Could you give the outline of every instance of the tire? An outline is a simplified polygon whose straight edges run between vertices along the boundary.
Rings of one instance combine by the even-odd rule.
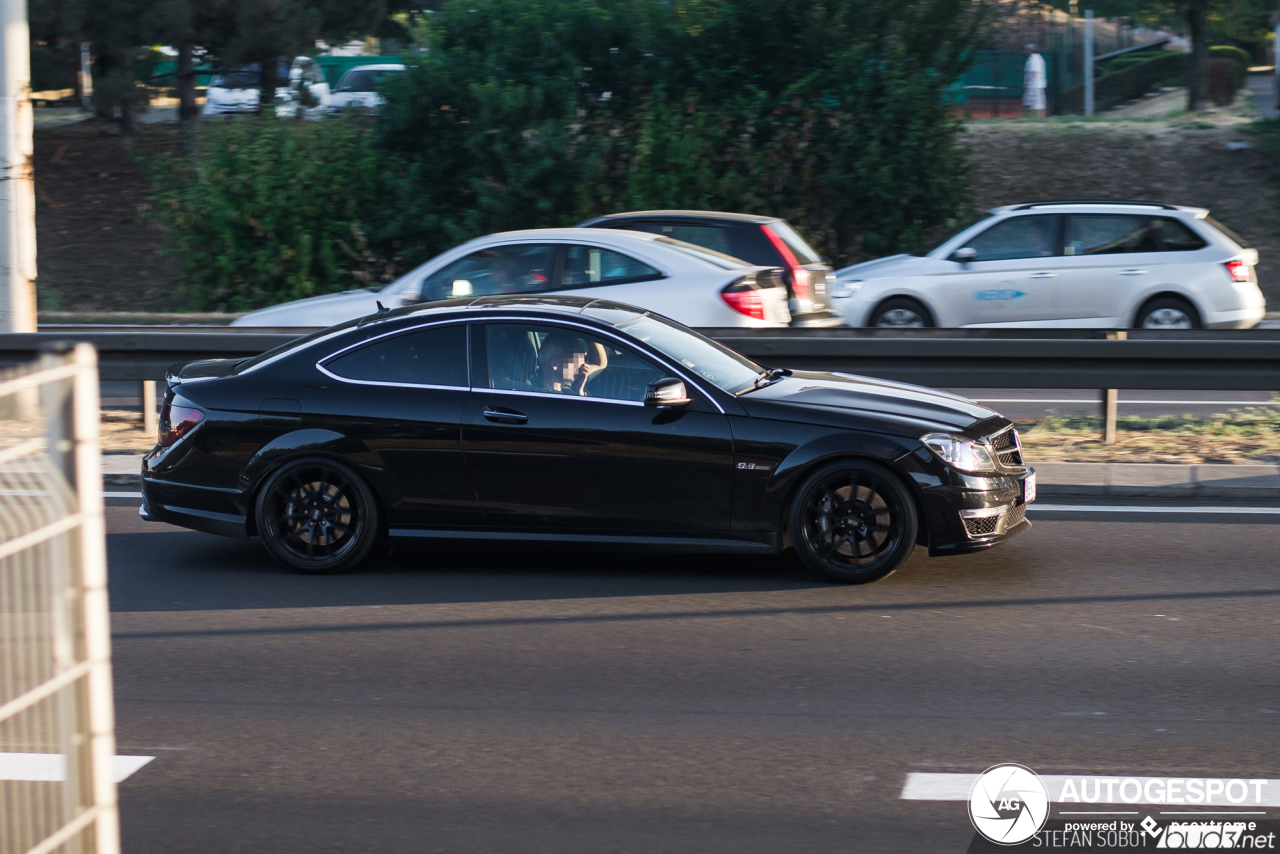
[[[1201,320],[1194,306],[1185,299],[1170,296],[1152,299],[1141,308],[1135,320],[1134,327],[1148,329],[1201,329]]]
[[[323,458],[306,458],[287,463],[271,474],[259,492],[255,505],[255,521],[264,547],[274,559],[303,573],[324,574],[343,572],[356,566],[368,555],[378,535],[379,525],[377,505],[372,491],[357,473],[341,462]]]
[[[832,581],[856,584],[879,580],[893,573],[914,550],[918,526],[917,511],[912,497],[900,479],[883,466],[859,460],[842,460],[823,466],[806,478],[795,492],[789,515],[791,539],[799,559],[811,569]]]
[[[884,301],[873,312],[868,325],[872,327],[893,328],[925,328],[934,326],[933,319],[927,308],[917,300],[905,297],[895,297]]]

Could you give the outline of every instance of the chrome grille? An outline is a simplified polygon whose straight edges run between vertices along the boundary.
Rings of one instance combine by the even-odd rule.
[[[1014,527],[1020,524],[1025,520],[1026,506],[1024,503],[1013,507],[1004,515],[1003,520],[1002,530],[1007,532]]]
[[[967,518],[963,520],[968,534],[971,537],[982,536],[991,534],[995,532],[1001,517],[993,515],[979,518]]]
[[[1020,439],[1016,430],[1011,426],[991,436],[988,440],[994,452],[998,466],[1005,469],[1021,468],[1024,464],[1021,451]]]

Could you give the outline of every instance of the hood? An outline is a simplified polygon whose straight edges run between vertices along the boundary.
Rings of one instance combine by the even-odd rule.
[[[840,269],[835,273],[838,281],[869,278],[887,275],[900,275],[919,265],[932,259],[905,254],[898,254],[865,262]]]
[[[738,398],[749,413],[754,406],[765,404],[788,404],[809,407],[832,414],[856,415],[860,418],[900,424],[910,432],[916,429],[961,432],[976,438],[991,430],[991,422],[1008,423],[998,413],[966,398],[924,387],[860,376],[833,373],[797,372],[792,376]]]
[[[377,312],[378,289],[367,288],[359,290],[327,294],[284,303],[251,312],[235,319],[231,326],[325,327],[347,320],[365,316]]]

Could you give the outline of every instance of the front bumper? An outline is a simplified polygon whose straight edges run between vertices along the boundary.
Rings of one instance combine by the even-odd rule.
[[[1034,475],[1034,470],[1028,467],[1026,471],[983,477],[955,473],[949,481],[925,487],[922,491],[928,545],[930,557],[970,553],[1000,545],[1033,527],[1026,518],[1025,481]]]

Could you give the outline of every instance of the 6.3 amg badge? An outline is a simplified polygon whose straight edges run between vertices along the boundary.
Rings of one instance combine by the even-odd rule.
[[[1050,803],[1046,787],[1034,772],[1022,765],[1009,763],[994,766],[981,774],[973,784],[969,799],[969,812],[972,824],[982,836],[992,842],[1003,845],[1016,845],[1031,839],[1043,828],[1048,817]]]

